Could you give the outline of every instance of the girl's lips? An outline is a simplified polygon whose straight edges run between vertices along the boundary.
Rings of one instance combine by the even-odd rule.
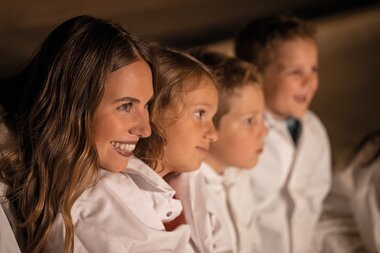
[[[130,151],[122,150],[118,148],[114,147],[115,151],[119,154],[125,157],[129,157],[133,155],[133,151]]]
[[[208,153],[208,148],[201,147],[197,146],[196,148],[200,151],[204,153]]]

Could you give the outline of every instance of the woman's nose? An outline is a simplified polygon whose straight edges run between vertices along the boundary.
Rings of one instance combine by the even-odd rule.
[[[130,130],[130,133],[133,134],[137,135],[141,138],[145,138],[150,136],[151,134],[151,129],[149,119],[149,115],[148,111],[144,110],[143,112],[139,113],[136,115],[134,125]]]

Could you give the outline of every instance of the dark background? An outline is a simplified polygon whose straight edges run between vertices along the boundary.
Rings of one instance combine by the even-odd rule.
[[[88,0],[84,1],[18,0],[8,1],[2,0],[0,4],[0,76],[6,76],[17,72],[22,68],[52,29],[65,20],[76,15],[88,14],[119,22],[128,29],[149,40],[158,41],[165,44],[181,48],[203,45],[207,45],[216,50],[232,53],[232,38],[238,28],[254,18],[274,14],[284,13],[298,16],[316,24],[318,31],[318,41],[320,52],[320,88],[311,107],[320,117],[325,124],[331,139],[335,165],[340,166],[356,143],[367,133],[380,128],[380,1],[311,0],[307,1],[295,0],[168,0]]]

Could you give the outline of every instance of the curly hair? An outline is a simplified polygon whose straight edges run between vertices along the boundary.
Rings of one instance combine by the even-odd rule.
[[[167,109],[174,106],[178,111],[178,118],[181,113],[182,98],[189,92],[198,88],[202,78],[207,78],[211,80],[213,84],[217,87],[217,83],[209,69],[202,63],[187,53],[168,48],[164,48],[157,45],[152,45],[153,62],[156,68],[156,78],[155,83],[154,98],[151,105],[151,124],[152,132],[151,136],[140,140],[136,147],[135,152],[136,156],[145,162],[151,167],[155,169],[162,158],[166,141],[165,126],[170,123],[176,121],[177,118],[166,118],[165,113]]]

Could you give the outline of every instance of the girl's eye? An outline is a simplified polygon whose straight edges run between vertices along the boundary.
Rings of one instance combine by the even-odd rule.
[[[205,111],[206,110],[201,110],[197,111],[194,113],[197,118],[202,119],[204,117]]]
[[[124,103],[117,108],[119,110],[127,112],[130,112],[133,106],[133,102],[128,102]]]
[[[317,66],[313,66],[315,67],[312,67],[312,72],[317,73],[318,73],[319,70]]]

